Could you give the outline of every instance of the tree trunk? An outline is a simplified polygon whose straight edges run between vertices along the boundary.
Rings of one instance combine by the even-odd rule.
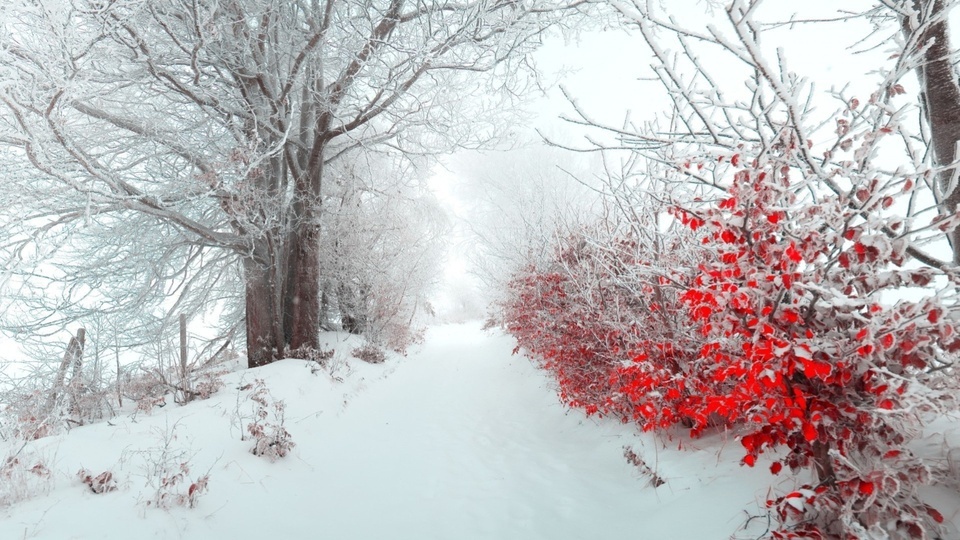
[[[247,347],[249,367],[262,366],[280,358],[291,351],[319,349],[319,332],[322,321],[321,315],[320,192],[321,166],[315,173],[296,180],[295,199],[291,211],[289,230],[283,238],[276,231],[258,247],[259,262],[252,258],[245,262]]]
[[[307,161],[306,171],[295,179],[292,229],[287,242],[289,256],[287,276],[288,282],[284,301],[286,312],[290,313],[291,321],[288,330],[291,349],[319,349],[319,334],[321,323],[321,288],[320,219],[322,200],[323,151],[324,145],[319,143],[312,161]]]
[[[268,364],[279,358],[285,347],[282,330],[283,322],[276,317],[279,311],[276,307],[276,280],[270,268],[264,268],[259,262],[252,260],[244,260],[244,275],[246,291],[246,327],[248,367],[253,368]]]
[[[955,213],[960,205],[960,191],[956,185],[957,170],[955,165],[958,143],[960,139],[960,89],[954,69],[952,52],[948,38],[947,13],[943,0],[913,0],[913,7],[918,13],[918,24],[926,26],[922,34],[916,36],[917,47],[923,50],[917,72],[922,91],[921,100],[924,116],[930,128],[936,165],[944,169],[938,175],[937,184],[941,192],[939,201],[945,213]],[[960,265],[960,227],[948,233],[953,251],[953,263]],[[903,34],[909,38],[913,37],[917,29],[907,17],[902,22]]]
[[[319,332],[321,324],[320,233],[319,226],[310,218],[291,239],[290,275],[289,291],[285,300],[289,305],[288,309],[291,316],[291,325],[289,329],[289,344],[292,349],[319,349]]]

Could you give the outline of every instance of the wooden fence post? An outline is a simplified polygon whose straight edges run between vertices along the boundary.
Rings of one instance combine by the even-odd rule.
[[[190,387],[190,380],[188,371],[187,344],[187,335],[186,316],[182,312],[179,317],[180,353],[180,372],[181,386],[185,403],[190,402],[194,396]]]

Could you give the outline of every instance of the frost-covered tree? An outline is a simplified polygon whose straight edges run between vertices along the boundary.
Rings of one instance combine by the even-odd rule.
[[[444,236],[448,229],[446,215],[426,185],[426,169],[409,166],[407,160],[371,155],[350,163],[343,169],[336,165],[330,173],[329,194],[324,197],[325,214],[322,223],[322,272],[321,319],[326,327],[338,326],[352,333],[364,333],[369,339],[400,350],[415,336],[415,321],[420,320],[439,272]]]
[[[286,349],[315,348],[322,315],[324,193],[328,170],[336,163],[354,160],[375,148],[389,148],[397,155],[423,155],[456,148],[482,145],[495,135],[512,98],[523,86],[524,54],[537,45],[545,29],[564,20],[577,6],[545,0],[408,1],[402,0],[28,0],[0,6],[0,141],[3,145],[5,193],[11,197],[2,222],[9,281],[20,293],[7,295],[28,302],[14,306],[20,329],[56,328],[92,309],[115,311],[118,319],[149,330],[173,307],[202,306],[242,289],[249,365],[268,364]]]

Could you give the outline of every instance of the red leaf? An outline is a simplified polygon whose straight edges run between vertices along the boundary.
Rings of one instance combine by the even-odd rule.
[[[802,256],[793,243],[792,242],[787,249],[785,253],[789,259],[796,263],[800,263],[803,259]]]
[[[861,481],[859,487],[859,492],[863,495],[869,495],[873,493],[874,489],[874,484],[871,482],[867,482]]]
[[[803,429],[803,435],[806,440],[811,443],[817,439],[818,435],[816,428],[810,423],[805,423]]]
[[[719,202],[719,209],[732,209],[736,207],[737,201],[736,197],[732,197]]]
[[[756,457],[751,454],[747,454],[743,459],[743,463],[750,467],[754,466],[756,461]]]
[[[926,510],[932,519],[937,523],[943,523],[944,518],[940,512],[934,508],[926,505]]]
[[[803,365],[804,375],[809,379],[820,378],[818,379],[825,380],[832,372],[832,365],[825,363],[803,358],[801,360]]]
[[[928,321],[931,323],[937,323],[939,318],[939,310],[934,309],[930,311],[927,317]]]
[[[751,453],[756,449],[756,435],[746,435],[741,438],[741,443],[748,452]]]
[[[846,252],[839,254],[838,261],[839,263],[842,268],[849,268],[850,264],[850,260],[849,256]]]
[[[775,462],[771,465],[770,469],[771,473],[775,475],[779,473],[782,469],[782,464],[779,462]]]
[[[738,154],[734,154],[731,158],[730,163],[735,167],[739,166],[740,159],[740,155]]]

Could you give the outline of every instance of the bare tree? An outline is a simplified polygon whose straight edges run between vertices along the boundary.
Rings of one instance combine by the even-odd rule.
[[[173,313],[166,298],[201,304],[218,297],[214,283],[242,281],[249,366],[268,364],[288,349],[316,347],[321,322],[321,230],[326,169],[339,160],[348,160],[377,147],[414,155],[481,145],[495,135],[504,107],[523,86],[524,53],[537,45],[545,29],[564,20],[576,6],[539,0],[444,2],[313,0],[30,0],[2,10],[0,76],[4,81],[0,96],[5,112],[0,121],[8,192],[18,196],[4,220],[5,249],[18,276],[11,282],[19,287],[35,286],[37,275],[58,284],[63,302],[21,328],[48,327],[62,307],[111,308],[112,280],[109,272],[87,274],[93,264],[39,272],[35,263],[57,248],[94,251],[88,262],[109,261],[108,267],[125,266],[120,279],[140,281],[140,292],[124,295],[121,308],[152,301],[151,315]]]

